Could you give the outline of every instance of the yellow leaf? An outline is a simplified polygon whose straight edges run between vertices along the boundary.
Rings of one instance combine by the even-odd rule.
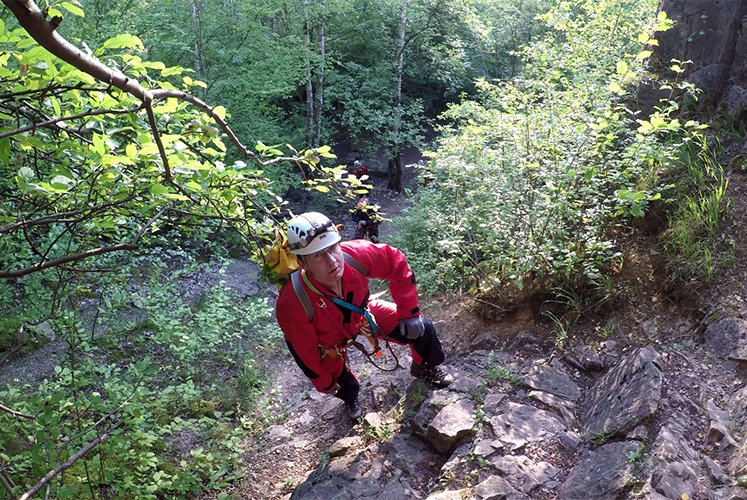
[[[618,83],[614,82],[613,82],[609,84],[609,90],[614,93],[620,95],[624,93],[623,89],[621,87]]]
[[[219,117],[222,119],[225,119],[226,113],[226,108],[223,106],[215,106],[212,111]]]
[[[689,500],[689,495],[686,493],[682,493],[681,498],[683,500]]]

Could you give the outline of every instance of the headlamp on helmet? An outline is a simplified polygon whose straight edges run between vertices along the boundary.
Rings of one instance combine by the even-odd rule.
[[[307,255],[318,252],[339,242],[341,238],[337,228],[327,216],[317,212],[308,212],[293,218],[288,225],[287,236],[291,253],[298,255]]]

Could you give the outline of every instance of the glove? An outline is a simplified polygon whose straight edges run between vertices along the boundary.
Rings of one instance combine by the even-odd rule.
[[[413,317],[399,320],[399,328],[400,334],[410,340],[414,340],[422,336],[425,331],[425,326],[421,315]]]

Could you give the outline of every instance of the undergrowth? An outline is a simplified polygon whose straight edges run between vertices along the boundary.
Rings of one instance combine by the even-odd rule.
[[[23,416],[0,411],[0,461],[5,486],[18,494],[28,490],[47,472],[93,444],[92,450],[46,485],[51,498],[94,498],[103,497],[143,498],[184,497],[206,491],[223,489],[240,477],[242,444],[247,434],[284,418],[272,391],[267,392],[263,356],[279,347],[280,335],[266,297],[238,297],[220,281],[227,266],[198,262],[195,254],[153,246],[148,252],[126,259],[116,258],[120,272],[96,276],[95,283],[78,278],[70,281],[68,306],[74,298],[79,307],[62,307],[46,318],[57,340],[68,345],[53,372],[38,384],[15,382],[0,389],[0,401]],[[6,299],[2,305],[7,317],[22,322],[31,319]],[[34,280],[29,280],[18,296],[36,302]],[[106,267],[115,262],[102,259],[98,263]]]

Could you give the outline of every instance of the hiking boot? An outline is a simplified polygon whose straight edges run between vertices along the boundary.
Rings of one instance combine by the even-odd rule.
[[[348,408],[349,416],[351,420],[359,420],[362,416],[362,408],[357,398],[354,401],[349,403],[345,402]]]
[[[410,370],[411,375],[425,381],[438,388],[447,388],[453,381],[453,377],[440,366],[430,367],[424,367],[412,362]]]

